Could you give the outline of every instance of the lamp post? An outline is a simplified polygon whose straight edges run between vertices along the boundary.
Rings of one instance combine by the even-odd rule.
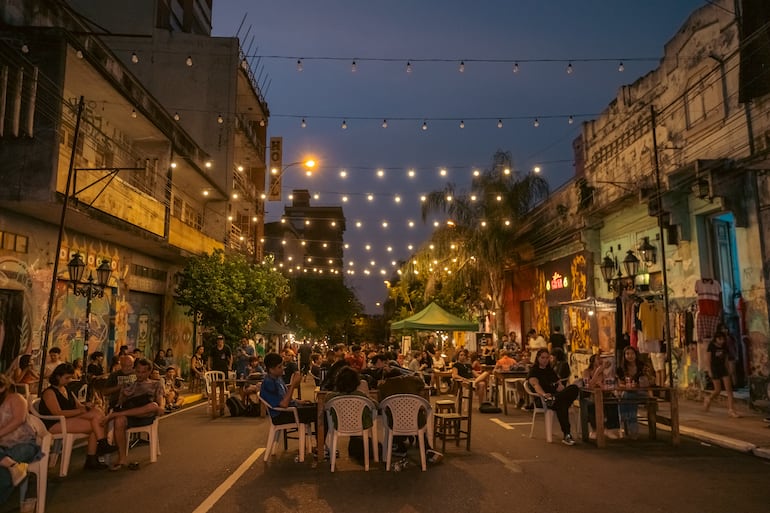
[[[101,263],[96,270],[97,277],[94,281],[93,273],[89,273],[88,279],[84,281],[82,279],[85,268],[85,262],[80,254],[76,253],[67,265],[70,279],[65,281],[72,285],[74,295],[78,296],[82,296],[86,298],[86,316],[84,334],[83,356],[84,368],[84,383],[88,385],[88,358],[90,330],[90,320],[92,300],[96,297],[103,297],[105,288],[106,288],[112,271],[110,261],[105,259]]]
[[[290,163],[280,168],[276,167],[272,167],[270,171],[270,184],[268,197],[272,198],[280,195],[281,179],[284,173],[290,168],[295,166],[302,165],[306,167],[306,173],[309,177],[312,173],[312,169],[316,167],[316,162],[311,159],[303,161],[298,161]]]

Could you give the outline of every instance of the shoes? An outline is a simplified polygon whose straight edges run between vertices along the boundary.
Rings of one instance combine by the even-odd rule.
[[[596,431],[592,430],[590,431],[589,432],[589,439],[592,440],[596,440],[597,436],[597,435]]]
[[[569,446],[573,446],[575,443],[574,439],[572,438],[571,434],[566,434],[568,435],[565,435],[562,441],[562,443]]]
[[[436,464],[440,463],[443,459],[443,454],[437,451],[431,449],[426,451],[426,459],[428,463],[432,464]]]
[[[740,418],[740,414],[739,414],[734,410],[730,409],[729,411],[728,409],[728,416],[732,418]]]
[[[118,451],[118,447],[115,445],[110,445],[106,439],[100,439],[97,443],[96,456],[102,456],[108,454],[113,453]]]
[[[605,429],[605,434],[606,438],[614,440],[620,439],[621,437],[619,430],[615,429],[607,429],[606,431]]]
[[[86,470],[103,470],[109,468],[108,465],[98,460],[96,455],[87,455],[87,458],[83,468]]]
[[[13,487],[18,486],[27,476],[28,463],[18,462],[8,468],[9,474],[10,472]]]

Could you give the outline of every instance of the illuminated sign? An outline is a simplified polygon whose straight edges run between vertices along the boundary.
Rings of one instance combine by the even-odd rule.
[[[549,291],[563,289],[569,287],[569,282],[567,277],[562,275],[555,271],[550,280],[546,281],[546,290]]]

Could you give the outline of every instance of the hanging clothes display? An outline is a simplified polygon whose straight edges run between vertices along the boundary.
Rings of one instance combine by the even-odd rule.
[[[639,337],[638,343],[640,352],[645,353],[656,353],[660,352],[660,342],[663,336],[664,310],[662,306],[655,301],[644,301],[639,305],[638,318],[641,323],[641,331],[644,337]]]
[[[695,283],[695,291],[697,295],[698,307],[698,315],[696,324],[697,336],[700,343],[709,343],[713,337],[722,314],[722,305],[721,296],[722,290],[719,282],[710,278],[702,278]]]

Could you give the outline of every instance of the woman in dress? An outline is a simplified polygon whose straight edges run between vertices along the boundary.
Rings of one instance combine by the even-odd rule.
[[[10,496],[14,487],[18,486],[27,476],[27,464],[40,458],[40,448],[36,443],[36,436],[34,431],[27,423],[27,404],[23,397],[14,391],[13,384],[8,376],[0,374],[0,504],[4,503]]]
[[[49,378],[50,386],[43,392],[39,406],[40,415],[51,415],[64,416],[68,433],[78,433],[89,434],[86,462],[84,468],[88,470],[98,470],[108,468],[105,464],[98,461],[98,456],[117,451],[117,447],[107,443],[104,425],[102,423],[104,416],[101,410],[83,405],[67,387],[73,379],[74,369],[71,364],[63,363],[56,367]],[[62,432],[61,422],[57,420],[49,420],[44,421],[49,432],[57,434]]]

